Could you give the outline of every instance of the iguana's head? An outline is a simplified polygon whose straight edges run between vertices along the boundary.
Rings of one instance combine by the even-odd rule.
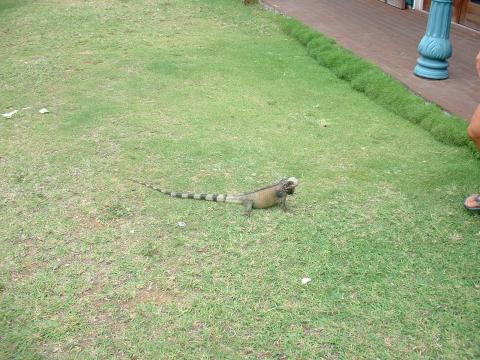
[[[293,177],[289,177],[282,180],[282,184],[285,191],[288,195],[290,195],[294,193],[295,189],[299,184],[299,180],[297,178]]]

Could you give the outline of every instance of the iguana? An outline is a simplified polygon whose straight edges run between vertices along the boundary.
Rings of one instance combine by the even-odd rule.
[[[277,184],[262,188],[252,192],[236,194],[237,195],[219,194],[191,193],[189,192],[174,192],[162,189],[150,184],[139,181],[138,180],[130,179],[132,181],[164,194],[179,198],[188,199],[203,200],[221,202],[241,204],[245,207],[245,215],[249,216],[253,208],[254,209],[262,209],[271,207],[275,205],[279,204],[284,211],[286,210],[286,201],[287,195],[292,195],[299,183],[298,179],[294,177],[281,179]]]

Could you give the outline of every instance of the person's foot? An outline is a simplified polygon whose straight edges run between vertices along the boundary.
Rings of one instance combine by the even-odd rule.
[[[476,194],[469,196],[465,199],[464,204],[465,208],[472,211],[480,211],[480,194]]]

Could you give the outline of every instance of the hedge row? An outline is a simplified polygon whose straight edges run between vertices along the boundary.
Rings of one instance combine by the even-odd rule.
[[[449,115],[436,105],[428,102],[413,93],[400,82],[383,72],[378,66],[366,61],[339,45],[335,41],[316,31],[309,28],[295,19],[281,16],[281,27],[285,33],[295,38],[307,48],[309,54],[321,65],[329,69],[338,77],[348,82],[356,90],[363,93],[369,98],[386,109],[420,126],[429,132],[434,138],[443,143],[456,146],[467,146],[478,159],[480,154],[466,133],[467,124],[464,120],[456,116]]]

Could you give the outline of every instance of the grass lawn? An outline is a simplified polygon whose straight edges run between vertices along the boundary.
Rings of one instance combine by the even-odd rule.
[[[0,113],[25,108],[9,119],[0,119],[0,359],[222,358],[325,359],[394,358],[471,359],[480,357],[480,218],[463,210],[463,197],[479,189],[480,165],[468,149],[440,144],[426,131],[379,106],[311,58],[304,47],[281,31],[276,15],[229,0],[0,0]],[[289,199],[290,213],[277,208],[255,211],[246,219],[240,206],[170,198],[127,181],[130,176],[171,189],[221,193],[247,191],[270,184],[284,176],[297,176],[301,182],[298,193]],[[313,279],[307,286],[300,283],[304,276]],[[52,113],[37,113],[44,106]]]

